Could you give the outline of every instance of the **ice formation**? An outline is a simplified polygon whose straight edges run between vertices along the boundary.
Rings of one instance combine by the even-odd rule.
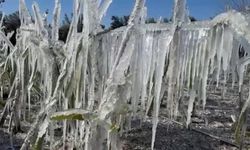
[[[181,103],[186,100],[185,96],[189,96],[187,113],[181,115],[187,115],[186,125],[189,125],[195,101],[201,102],[204,109],[206,104],[206,93],[208,77],[212,76],[218,85],[227,80],[228,76],[232,74],[233,84],[238,80],[239,85],[242,85],[245,70],[249,62],[249,56],[239,57],[238,50],[239,45],[244,47],[246,53],[250,53],[248,48],[250,40],[249,25],[250,21],[249,16],[235,11],[230,11],[219,15],[210,21],[203,21],[192,23],[188,20],[185,0],[174,0],[173,22],[166,24],[145,24],[146,13],[145,0],[136,0],[136,1],[127,26],[108,32],[102,32],[100,24],[112,0],[74,0],[73,16],[66,44],[58,40],[61,7],[60,0],[55,0],[55,8],[53,14],[52,27],[47,26],[46,18],[39,12],[39,7],[35,2],[32,6],[34,18],[32,20],[24,0],[19,0],[19,12],[22,25],[18,31],[17,43],[14,47],[9,40],[12,35],[6,35],[0,30],[1,76],[1,81],[8,80],[10,89],[9,100],[14,109],[15,126],[20,125],[20,120],[29,117],[24,115],[27,106],[30,110],[31,100],[41,104],[41,109],[29,132],[21,149],[26,149],[39,126],[39,130],[35,145],[38,147],[39,142],[44,141],[49,143],[51,149],[57,149],[59,145],[69,145],[78,149],[121,149],[118,136],[130,128],[131,119],[136,118],[143,120],[152,108],[152,150],[154,146],[159,115],[159,111],[166,111],[169,118],[174,120],[180,113],[179,108]],[[63,128],[63,139],[56,139],[53,131],[57,128]],[[83,25],[82,33],[77,31],[77,25],[80,21]],[[0,117],[0,124],[4,120],[7,114],[4,110]],[[160,107],[161,102],[167,105],[166,109]],[[249,104],[249,99],[244,106],[244,110]]]

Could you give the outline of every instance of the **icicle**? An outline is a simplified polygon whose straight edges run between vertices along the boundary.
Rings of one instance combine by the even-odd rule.
[[[195,42],[194,39],[196,31],[195,33],[195,31],[191,31],[189,40],[191,41],[188,46],[188,50],[187,48],[188,53],[187,56],[188,54],[186,70],[187,85],[186,85],[188,89],[191,87],[192,81],[192,66],[193,54]]]
[[[147,116],[148,113],[152,103],[153,99],[153,88],[154,82],[153,84],[154,79],[153,79],[155,71],[156,65],[155,65],[157,58],[156,59],[157,54],[156,56],[156,51],[153,50],[153,48],[154,50],[156,46],[157,47],[158,36],[155,36],[156,33],[153,33],[152,45],[152,53],[151,52],[152,58],[150,64],[151,64],[150,66],[149,77],[149,81],[148,85],[149,83],[148,96],[148,100],[147,105],[146,112],[145,116]]]
[[[145,24],[146,23],[147,13],[147,7],[144,6],[144,7],[141,13],[143,13],[139,16],[141,16],[140,22],[141,20],[140,24]]]
[[[217,46],[219,42],[219,36],[218,31],[219,33],[219,27],[215,26],[216,27],[212,28],[212,33],[210,39],[211,37],[211,50],[210,54],[211,62],[210,74],[211,74],[213,73],[215,68],[214,69],[215,65],[214,62],[214,58],[216,54],[216,49],[219,47]]]
[[[5,15],[3,12],[2,15],[0,22],[0,29],[1,31],[2,27]]]
[[[238,70],[239,82],[239,91],[240,93],[241,89],[243,83],[244,77],[244,73],[247,65],[250,64],[250,59],[248,58],[244,59],[239,62]]]
[[[3,96],[4,90],[3,86],[0,86],[0,98],[3,99]]]
[[[221,59],[222,55],[221,57],[223,49],[223,47],[224,37],[223,39],[224,35],[224,26],[223,24],[220,30],[221,30],[221,33],[219,33],[221,37],[220,38],[218,42],[220,42],[219,45],[219,46],[216,52],[217,58],[217,67],[216,82],[216,87],[218,87],[219,83],[221,68],[221,63],[222,57]]]
[[[73,38],[74,39],[76,38],[77,28],[78,20],[79,22],[81,12],[80,12],[83,8],[82,9],[83,5],[82,7],[84,1],[74,0],[73,15],[73,16],[70,26],[68,33],[67,39],[66,40],[66,44],[67,42],[66,46],[75,46],[71,43],[75,43],[74,42]],[[71,56],[72,54],[71,52],[67,52],[69,53],[67,54]],[[71,50],[71,48],[67,48],[66,50]],[[88,15],[87,13],[85,17],[84,15],[83,18],[84,18]]]
[[[223,67],[223,71],[229,70],[230,62],[232,54],[232,50],[233,52],[234,50],[236,51],[238,50],[233,49],[233,35],[230,30],[229,28],[225,27],[224,32],[223,43],[224,41],[223,46],[223,53],[222,57],[223,65],[222,63]]]
[[[202,63],[202,67],[201,78],[202,78],[201,83],[201,96],[203,109],[205,109],[206,101],[206,92],[207,82],[209,70],[209,60],[210,62],[209,53],[210,49],[211,39],[208,39],[208,40],[204,46],[203,52],[203,56],[202,59],[203,59],[201,63]],[[207,34],[209,35],[208,36],[212,33],[211,32]]]
[[[188,106],[187,115],[187,119],[186,126],[188,126],[191,122],[191,117],[193,109],[194,101],[195,101],[196,93],[194,90],[191,90],[190,95]]]
[[[36,28],[38,33],[39,33],[41,37],[48,39],[48,34],[45,28],[44,27],[44,23],[42,17],[40,13],[40,10],[38,5],[35,1],[32,6],[35,18],[35,22],[37,26]]]
[[[59,35],[59,31],[60,21],[59,17],[60,19],[60,15],[61,9],[60,0],[55,0],[55,6],[53,14],[54,18],[53,16],[52,27],[52,40],[56,41],[57,39],[58,41]]]
[[[156,78],[157,80],[155,82],[154,97],[155,97],[154,101],[154,105],[153,110],[154,110],[153,119],[152,138],[151,147],[152,150],[154,149],[154,145],[156,133],[156,129],[158,124],[158,120],[160,105],[161,101],[160,99],[160,95],[162,83],[162,81],[164,73],[164,68],[166,56],[168,54],[170,43],[172,40],[174,35],[175,29],[171,28],[173,29],[167,34],[159,39],[158,43],[157,52],[156,72]]]
[[[85,121],[85,131],[86,129],[85,134],[85,143],[84,141],[85,145],[85,150],[89,150],[89,145],[90,147],[89,143],[90,133],[91,128],[90,130],[90,126],[87,121],[86,123]]]
[[[184,65],[183,70],[184,68],[183,75],[184,73],[183,81],[185,81],[189,82],[189,76],[188,78],[189,72],[188,68],[189,62],[189,52],[191,49],[189,51],[189,47],[191,43],[190,42],[192,34],[193,33],[189,31],[185,31],[187,32],[186,39],[186,41],[184,45],[185,45],[184,49],[185,53],[185,56],[184,54],[185,61],[183,65]],[[189,84],[186,85],[188,85],[187,87],[189,88]]]
[[[64,149],[66,145],[67,133],[67,122],[65,119],[63,122],[63,147]],[[64,104],[64,109],[67,110],[68,108],[68,100],[66,97]]]
[[[106,12],[108,8],[112,2],[112,0],[104,0],[101,4],[101,6],[99,6],[99,23],[101,21]]]
[[[32,20],[27,8],[25,2],[25,0],[19,0],[19,12],[21,24],[21,26],[23,25],[27,25],[32,23]]]
[[[99,26],[99,24],[98,24],[101,20],[102,17],[103,16],[98,16],[98,2],[95,0],[92,1],[84,0],[83,13],[83,27],[84,25],[83,31],[85,36],[89,36],[90,32],[92,34],[96,34],[96,32]],[[106,12],[106,7],[107,9],[110,3],[108,5],[106,4],[103,14],[104,13]]]
[[[191,88],[194,88],[195,80],[196,80],[195,76],[196,66],[198,64],[197,61],[197,52],[199,49],[198,45],[198,41],[196,40],[194,40],[193,55],[192,53],[191,65],[190,63],[191,67],[191,84],[190,82]],[[196,31],[194,37],[194,38],[198,38],[199,36],[199,32]]]
[[[33,83],[31,83],[28,87],[28,113],[29,115],[27,116],[31,117],[30,113],[31,111],[30,112],[31,108],[31,89],[33,85]]]
[[[186,7],[186,0],[175,0],[174,3],[173,18],[173,23],[179,25],[185,21],[187,15],[186,12],[187,14]]]
[[[176,90],[177,88],[176,97],[176,101],[174,113],[174,118],[176,118],[178,114],[179,110],[179,106],[180,100],[181,100],[184,93],[183,94],[184,85],[184,81],[186,81],[185,76],[186,67],[187,61],[187,51],[189,36],[188,37],[189,33],[190,32],[182,31],[181,34],[184,35],[180,37],[180,42],[179,47],[180,45],[178,52],[179,50],[177,58],[180,60],[178,60],[178,64],[177,66],[181,68],[176,69],[178,73],[177,74],[177,79]]]
[[[236,76],[238,75],[237,72],[238,74],[237,69],[237,67],[239,59],[239,56],[238,51],[234,50],[237,49],[238,49],[239,45],[237,41],[233,38],[232,45],[232,57],[230,61],[230,66],[231,64],[230,68],[232,73],[232,86],[233,88],[236,80]]]
[[[142,48],[146,51],[143,53],[142,54],[143,59],[142,61],[143,69],[142,73],[143,71],[143,83],[141,99],[142,103],[142,110],[147,111],[145,110],[146,108],[146,103],[145,99],[147,94],[147,85],[149,81],[150,74],[150,70],[153,53],[152,54],[153,47],[152,49],[153,43],[153,35],[151,34],[146,34],[145,40],[145,44],[142,45],[145,45],[145,48]]]
[[[138,76],[139,71],[138,64],[139,66],[138,62],[139,58],[138,59],[139,55],[138,57],[139,50],[138,47],[135,47],[136,49],[133,56],[132,61],[134,60],[133,64],[131,65],[132,79],[132,95],[131,99],[132,103],[133,115],[136,115],[138,107],[137,109],[137,107],[139,100],[140,88],[139,90],[140,86],[139,80],[140,80]]]

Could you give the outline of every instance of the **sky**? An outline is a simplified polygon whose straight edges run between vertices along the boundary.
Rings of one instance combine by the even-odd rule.
[[[198,19],[199,20],[203,20],[208,19],[215,16],[219,13],[222,12],[224,7],[222,1],[224,0],[187,0],[187,5],[189,12],[190,16],[192,16]],[[165,18],[170,18],[172,14],[172,10],[173,2],[175,0],[146,0],[146,4],[148,12],[148,17],[153,17],[157,19],[157,18],[161,17]],[[103,24],[108,27],[111,21],[111,16],[120,16],[129,15],[132,9],[135,0],[113,0],[113,1],[104,19],[103,20]],[[29,10],[33,10],[31,8],[32,2],[36,1],[39,5],[41,10],[41,12],[45,12],[48,8],[50,14],[52,14],[53,12],[54,5],[54,1],[52,0],[26,0],[26,4],[27,4]],[[6,2],[0,5],[0,11],[2,11],[7,14],[14,12],[19,9],[18,8],[18,0],[5,0]],[[61,0],[62,4],[62,17],[66,14],[71,14],[73,5],[73,0]],[[51,15],[50,15],[48,20],[51,20]]]

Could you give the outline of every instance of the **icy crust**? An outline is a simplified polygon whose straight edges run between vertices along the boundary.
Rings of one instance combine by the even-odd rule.
[[[212,25],[221,24],[225,24],[230,26],[238,35],[239,36],[244,36],[244,38],[248,41],[250,40],[249,29],[248,31],[249,25],[249,20],[246,19],[246,16],[245,16],[239,12],[233,10],[225,13],[223,13],[215,17],[212,21]]]

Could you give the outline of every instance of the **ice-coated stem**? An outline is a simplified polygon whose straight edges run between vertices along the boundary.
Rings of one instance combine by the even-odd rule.
[[[99,22],[101,22],[101,21],[104,16],[106,12],[113,0],[104,0],[101,4],[101,6],[99,8]]]
[[[111,79],[112,77],[114,72],[120,60],[120,59],[122,56],[124,52],[126,45],[128,41],[130,32],[134,26],[135,24],[136,19],[138,19],[140,14],[140,13],[144,7],[144,5],[145,1],[143,0],[136,0],[133,10],[129,18],[128,24],[125,31],[124,31],[121,44],[120,44],[116,58],[114,64],[112,68],[111,75]]]
[[[60,15],[61,9],[60,0],[55,0],[55,6],[53,14],[54,18],[53,16],[52,27],[52,40],[56,41],[57,39],[58,41],[59,35],[59,31],[60,21],[59,17],[60,19]]]

